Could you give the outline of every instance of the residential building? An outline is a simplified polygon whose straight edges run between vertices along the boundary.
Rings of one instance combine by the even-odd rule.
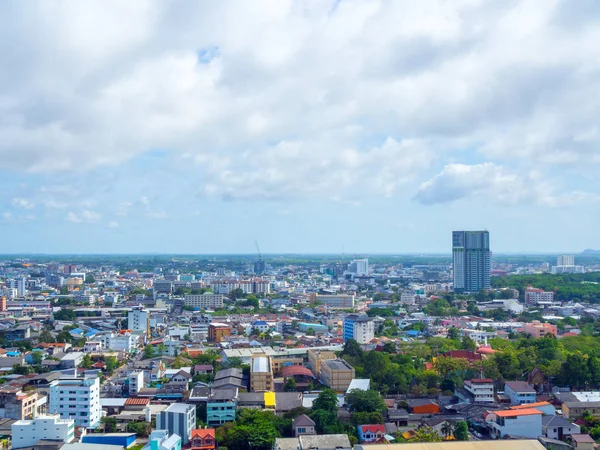
[[[331,309],[350,309],[354,308],[355,296],[351,294],[325,295],[311,294],[311,303],[317,301],[321,303]]]
[[[49,410],[52,414],[60,414],[61,418],[66,419],[74,419],[76,425],[88,428],[96,427],[99,424],[101,416],[100,395],[100,387],[99,378],[80,378],[74,377],[55,380],[50,383]]]
[[[257,355],[252,357],[250,376],[250,391],[255,392],[272,391],[274,390],[273,381],[273,372],[270,357],[265,355]]]
[[[307,355],[308,353],[308,363],[313,374],[317,378],[319,378],[321,369],[321,365],[322,361],[327,360],[332,360],[337,359],[337,355],[333,351],[321,350],[309,349]]]
[[[453,258],[454,292],[477,292],[490,289],[490,280],[491,256],[488,231],[453,231]]]
[[[575,434],[580,434],[581,432],[580,426],[567,420],[561,416],[551,415],[544,415],[542,418],[542,434],[548,438],[562,440],[567,436]]]
[[[167,430],[155,430],[151,432],[149,437],[148,442],[141,450],[181,450],[182,446],[182,438],[178,435],[174,433],[171,433]]]
[[[358,425],[358,438],[360,443],[372,444],[379,443],[386,443],[387,441],[385,437],[386,432],[385,429],[385,425],[381,424],[372,424],[370,425]]]
[[[544,291],[543,289],[539,289],[531,287],[528,287],[525,292],[525,304],[530,305],[536,305],[542,303],[548,302],[550,303],[554,301],[554,292],[550,291]]]
[[[356,259],[352,261],[348,266],[347,272],[352,275],[361,276],[369,275],[369,265],[368,258],[361,259]]]
[[[71,419],[61,419],[59,415],[46,415],[40,416],[31,420],[19,420],[12,424],[11,428],[12,432],[12,448],[15,449],[26,447],[32,447],[41,440],[50,440],[64,442],[65,444],[74,441],[75,421]]]
[[[193,294],[189,294],[185,295],[184,301],[184,305],[195,309],[202,310],[212,310],[224,307],[223,306],[225,296],[221,294],[204,293],[199,295]]]
[[[344,318],[343,329],[343,337],[345,341],[352,339],[356,340],[360,344],[365,344],[370,342],[374,337],[374,321],[367,315],[350,314]]]
[[[119,333],[108,333],[96,336],[94,340],[101,340],[105,348],[110,350],[126,352],[129,353],[139,348],[139,340],[138,336],[126,331]]]
[[[129,396],[135,396],[139,393],[140,389],[144,388],[144,371],[137,371],[129,374],[128,378],[129,382]]]
[[[7,302],[6,297],[0,295],[0,312],[5,311],[7,307]]]
[[[540,401],[542,402],[527,403],[519,405],[513,405],[508,409],[515,410],[519,410],[531,408],[534,408],[540,411],[545,415],[549,415],[552,416],[556,415],[556,408],[550,403],[546,401]]]
[[[341,359],[323,360],[320,365],[320,373],[319,378],[322,383],[337,392],[346,392],[351,382],[355,377],[355,371],[353,367],[348,364],[345,360]]]
[[[501,439],[508,435],[509,436],[536,438],[542,434],[542,412],[536,409],[532,408],[531,409],[513,410],[499,410],[492,412],[495,416],[494,421],[491,422],[491,429],[490,433],[493,438],[497,439]]]
[[[215,434],[215,429],[211,428],[192,429],[191,446],[191,450],[214,450],[216,445]]]
[[[137,306],[132,309],[128,314],[128,329],[130,329],[134,332],[140,332],[149,338],[151,329],[150,328],[150,312],[142,306]]]
[[[166,430],[171,434],[176,434],[181,436],[182,444],[185,445],[190,441],[192,431],[196,426],[196,409],[194,405],[192,405],[181,403],[172,403],[166,410],[159,412],[156,416],[156,429],[161,430]]]
[[[569,439],[571,443],[572,448],[580,450],[593,450],[596,448],[596,444],[593,438],[588,434],[572,434]]]
[[[505,383],[504,394],[510,398],[510,404],[513,405],[530,404],[536,402],[536,391],[527,383],[523,381],[507,381]]]
[[[561,255],[557,257],[557,266],[571,266],[575,265],[575,259],[574,255]]]
[[[208,327],[208,342],[221,342],[223,338],[231,335],[231,328],[229,325],[222,323],[211,323]]]
[[[428,399],[422,399],[418,398],[416,399],[408,399],[407,402],[410,408],[412,414],[440,414],[440,408],[438,404],[432,400]]]
[[[17,420],[30,419],[36,417],[40,406],[46,397],[32,391],[26,392],[19,387],[14,387],[6,384],[0,387],[0,419],[10,419]]]
[[[523,333],[531,336],[535,338],[540,338],[550,334],[557,336],[558,333],[556,325],[548,323],[543,323],[535,320],[530,323],[524,324],[522,330]]]
[[[264,333],[269,331],[271,327],[269,325],[266,321],[262,320],[257,320],[252,323],[250,329],[252,330],[256,330],[260,333]]]
[[[237,404],[239,399],[238,396],[238,388],[232,389],[212,389],[207,402],[207,424],[210,426],[220,426],[225,423],[235,421]]]
[[[301,435],[316,435],[316,424],[311,418],[304,414],[302,414],[294,419],[292,423],[292,428],[294,432],[294,436],[297,437]]]
[[[463,386],[465,390],[471,395],[474,403],[494,403],[494,385],[492,379],[473,379],[471,380],[465,380]]]
[[[83,352],[71,352],[66,354],[60,359],[60,363],[61,369],[73,369],[79,367],[83,360],[84,354]]]

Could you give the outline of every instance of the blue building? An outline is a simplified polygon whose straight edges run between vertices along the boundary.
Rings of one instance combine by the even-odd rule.
[[[207,402],[207,424],[210,426],[219,426],[227,422],[231,422],[235,421],[236,415],[236,411],[238,400],[238,388],[232,389],[218,389],[212,390]]]
[[[83,436],[81,442],[89,444],[116,445],[127,448],[135,442],[136,438],[136,433],[105,433],[101,434],[91,433]]]
[[[504,394],[508,396],[512,405],[528,404],[536,402],[536,393],[534,389],[527,383],[523,381],[505,381],[505,387]]]

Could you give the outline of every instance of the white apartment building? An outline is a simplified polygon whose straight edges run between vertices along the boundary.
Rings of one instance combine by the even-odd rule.
[[[54,440],[69,443],[74,440],[75,421],[71,419],[61,419],[59,415],[48,415],[46,416],[40,416],[31,420],[20,420],[13,423],[11,427],[12,433],[12,448],[15,449],[26,447],[31,447],[41,440]]]
[[[492,379],[473,379],[471,380],[465,380],[463,385],[464,389],[472,395],[474,403],[494,403],[494,387]]]
[[[224,303],[224,295],[218,294],[205,293],[198,295],[191,294],[185,295],[184,304],[186,306],[192,307],[196,309],[213,309],[222,308]]]
[[[416,296],[414,292],[412,291],[402,291],[400,299],[400,303],[408,305],[414,305],[415,303]]]
[[[196,406],[182,403],[171,403],[168,408],[156,414],[156,430],[167,430],[172,435],[179,435],[182,439],[182,444],[185,445],[190,441],[192,431],[196,426]]]
[[[561,255],[557,257],[557,266],[571,266],[575,265],[575,259],[574,255]]]
[[[141,332],[148,337],[150,334],[150,312],[143,307],[139,306],[133,308],[128,314],[128,329],[130,329],[134,332]]]
[[[102,340],[105,348],[110,350],[127,352],[131,352],[135,350],[139,347],[139,341],[138,336],[131,333],[125,333],[121,334],[117,333],[107,333],[96,337],[96,340]]]
[[[367,258],[362,259],[357,259],[352,261],[348,266],[348,273],[360,276],[369,275],[369,263]]]
[[[365,344],[370,342],[374,337],[374,321],[366,315],[350,314],[344,318],[343,329],[343,337],[345,341],[351,339],[353,339],[360,344]]]
[[[536,305],[545,302],[554,302],[554,292],[528,287],[525,293],[525,304],[530,305]]]
[[[338,295],[316,295],[315,299],[330,308],[335,309],[348,309],[354,307],[355,297],[354,295],[346,294],[342,294]]]
[[[98,426],[101,417],[100,394],[100,385],[99,378],[80,378],[75,377],[56,380],[50,383],[49,408],[50,413],[59,414],[62,419],[74,419],[76,425],[88,428]]]
[[[129,381],[129,395],[132,396],[139,394],[140,389],[144,388],[144,371],[131,372],[128,377]]]

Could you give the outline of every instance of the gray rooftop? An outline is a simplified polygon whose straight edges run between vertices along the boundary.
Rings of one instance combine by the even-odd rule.
[[[182,413],[187,414],[190,408],[196,408],[192,405],[191,405],[183,403],[173,403],[165,410],[165,412]]]
[[[325,360],[321,363],[326,365],[332,370],[350,370],[354,369],[344,360],[342,359],[339,359],[335,360]]]

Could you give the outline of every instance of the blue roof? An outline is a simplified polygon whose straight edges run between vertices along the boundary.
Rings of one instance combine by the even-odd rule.
[[[252,324],[255,325],[267,325],[266,321],[260,320],[258,321],[256,321]]]
[[[413,336],[417,336],[421,333],[417,330],[410,330],[405,333],[408,335]]]
[[[79,328],[74,328],[76,329],[73,329],[69,331],[71,335],[76,334],[83,334],[84,331],[83,330]]]

